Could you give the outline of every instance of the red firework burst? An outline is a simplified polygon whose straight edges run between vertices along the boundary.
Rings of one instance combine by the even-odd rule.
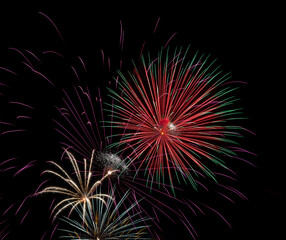
[[[236,143],[232,137],[239,135],[237,126],[233,126],[233,120],[239,118],[240,110],[233,107],[236,99],[232,94],[235,88],[229,85],[230,74],[223,74],[219,67],[215,67],[215,61],[208,62],[209,57],[199,56],[195,54],[191,61],[187,62],[187,51],[175,51],[174,56],[170,57],[167,51],[162,50],[154,61],[149,57],[147,64],[143,56],[141,59],[142,63],[138,69],[134,63],[134,71],[127,76],[120,73],[121,81],[118,82],[121,95],[110,89],[111,95],[117,102],[114,107],[114,117],[117,121],[113,122],[113,127],[124,129],[119,145],[126,145],[126,149],[131,147],[135,150],[131,153],[132,160],[141,159],[138,168],[144,171],[148,176],[148,181],[164,182],[166,174],[172,186],[174,177],[188,179],[196,189],[194,178],[197,169],[201,170],[207,175],[215,179],[213,172],[207,167],[213,163],[226,168],[222,155],[232,156],[236,154],[230,148]]]

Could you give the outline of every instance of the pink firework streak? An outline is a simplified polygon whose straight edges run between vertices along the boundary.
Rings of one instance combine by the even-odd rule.
[[[3,207],[2,215],[7,218],[3,221],[0,220],[0,239],[7,239],[16,232],[11,230],[16,223],[22,225],[26,224],[28,218],[35,213],[32,201],[36,201],[32,194],[36,190],[27,182],[23,181],[24,186],[16,197],[10,195],[10,193],[5,193],[5,198],[1,199],[1,211]],[[2,109],[3,115],[7,119],[0,119],[0,137],[9,139],[13,137],[15,138],[19,137],[19,133],[31,131],[29,128],[19,129],[18,125],[23,126],[26,122],[29,124],[34,123],[34,117],[37,111],[38,113],[41,109],[34,108],[34,102],[30,103],[22,102],[23,100],[13,99],[3,91],[0,95],[6,96],[3,99],[8,107]],[[20,177],[26,178],[29,171],[33,168],[33,173],[28,176],[37,178],[37,172],[34,167],[39,161],[34,160],[27,163],[23,163],[24,159],[16,158],[10,158],[7,160],[0,160],[0,172],[5,181],[16,183]],[[44,73],[37,69],[41,67],[42,63],[42,57],[48,53],[62,57],[62,55],[54,51],[47,51],[35,53],[29,50],[18,49],[13,47],[8,49],[22,59],[22,65],[41,79],[44,80],[43,83],[48,82],[51,86],[56,87],[55,85]],[[5,79],[1,77],[1,81],[8,81],[0,84],[1,90],[5,88],[12,89],[10,85],[12,81],[8,82],[9,78],[14,79],[20,77],[24,78],[26,75],[19,70],[19,72],[9,67],[0,66],[0,73],[5,75]],[[40,12],[39,14],[45,17],[53,26],[57,31],[63,41],[62,37],[56,26],[48,16]],[[23,99],[24,93],[23,96],[20,94],[13,97],[16,98]],[[57,226],[55,226],[51,234],[51,239]],[[30,189],[28,188],[32,188],[32,193],[27,193]],[[3,201],[7,200],[8,204]],[[5,192],[9,192],[5,188]],[[47,239],[48,234],[45,233]],[[16,143],[14,148],[17,148]],[[46,227],[49,224],[45,224]],[[8,113],[6,114],[6,109]]]

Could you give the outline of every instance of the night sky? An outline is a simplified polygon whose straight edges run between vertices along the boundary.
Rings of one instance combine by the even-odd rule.
[[[17,213],[18,206],[45,178],[40,173],[48,167],[46,162],[59,158],[62,152],[59,143],[62,139],[54,129],[56,124],[51,120],[58,116],[54,106],[61,106],[63,94],[61,89],[71,90],[79,83],[69,66],[79,66],[78,55],[84,60],[87,68],[87,73],[80,72],[83,83],[88,85],[95,97],[99,87],[106,96],[105,90],[119,66],[120,58],[123,62],[123,69],[128,69],[131,65],[131,59],[137,61],[143,42],[146,41],[145,49],[153,53],[158,51],[174,33],[176,33],[169,44],[173,47],[180,46],[208,54],[217,59],[225,72],[231,72],[233,80],[247,82],[247,86],[242,84],[237,93],[247,119],[242,121],[241,125],[257,135],[245,132],[245,138],[240,141],[242,147],[256,154],[243,156],[256,167],[242,161],[230,163],[230,167],[237,173],[235,187],[246,196],[248,200],[235,199],[235,204],[220,202],[210,194],[200,194],[194,191],[187,191],[188,198],[213,205],[231,223],[231,229],[213,212],[207,210],[205,216],[188,214],[198,235],[197,240],[214,239],[281,239],[285,208],[284,163],[284,139],[285,131],[284,106],[280,105],[285,101],[283,67],[282,63],[285,47],[283,43],[282,18],[280,11],[281,6],[220,5],[197,4],[191,3],[174,6],[176,2],[171,5],[162,7],[136,4],[132,6],[114,5],[102,6],[80,2],[63,5],[31,5],[1,7],[0,12],[0,67],[14,71],[16,75],[0,69],[0,82],[1,104],[0,121],[11,123],[16,126],[0,124],[0,133],[13,129],[24,129],[24,131],[1,135],[0,178],[0,239],[4,236],[4,232],[11,231],[5,239],[40,239],[46,231],[45,239],[49,239],[55,225],[51,225],[49,218],[51,197],[28,198]],[[65,62],[39,54],[42,61],[38,68],[56,83],[56,88],[39,76],[33,73],[23,63],[25,59],[14,49],[19,49],[32,58],[26,50],[36,53],[53,50],[62,53],[65,58]],[[162,217],[160,222],[163,231],[158,233],[162,239],[192,239],[181,223],[174,224]],[[124,31],[124,43],[122,52],[119,45],[120,31],[120,20]],[[38,12],[46,14],[58,27],[63,40],[49,21]],[[20,166],[24,166],[30,162],[34,166],[14,176]],[[20,106],[12,102],[22,102],[34,108]],[[152,33],[159,17],[160,19],[155,35]],[[102,64],[102,50],[105,55],[105,64]],[[53,239],[57,239],[58,231],[53,234]],[[5,161],[12,158],[17,158],[1,165]],[[5,209],[15,203],[5,214]],[[108,56],[110,60],[110,71],[107,62]],[[17,167],[2,171],[9,166]],[[28,118],[16,119],[20,115]]]

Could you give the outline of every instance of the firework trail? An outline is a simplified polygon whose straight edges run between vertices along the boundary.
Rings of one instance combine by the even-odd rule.
[[[53,212],[55,212],[54,219],[66,208],[71,207],[69,214],[80,204],[84,205],[83,206],[83,216],[85,216],[86,211],[87,207],[91,207],[91,199],[98,199],[105,203],[104,198],[113,198],[107,194],[94,194],[97,187],[102,184],[103,180],[113,174],[116,170],[112,171],[108,171],[101,179],[91,184],[92,178],[92,168],[94,152],[93,152],[88,167],[86,159],[84,159],[84,169],[82,172],[80,169],[77,161],[74,157],[70,152],[66,151],[73,168],[74,172],[72,173],[76,175],[76,180],[73,180],[70,174],[65,171],[61,166],[54,162],[50,162],[54,165],[61,171],[59,173],[55,171],[49,170],[44,171],[44,173],[49,173],[63,180],[71,189],[61,187],[57,186],[49,186],[34,195],[39,195],[45,193],[58,193],[67,197],[62,200],[53,208]]]
[[[86,216],[83,215],[83,209],[76,206],[76,210],[79,220],[73,220],[65,217],[62,221],[68,223],[70,230],[61,230],[67,234],[61,237],[65,238],[80,239],[112,240],[110,239],[149,239],[146,224],[150,219],[147,217],[142,218],[135,208],[139,202],[135,202],[126,208],[122,206],[127,205],[126,200],[129,194],[127,191],[115,206],[114,201],[108,199],[105,205],[102,201],[92,200],[92,205],[89,206]]]
[[[112,147],[125,145],[127,149],[132,147],[133,151],[129,156],[136,161],[139,157],[141,160],[137,168],[142,170],[147,174],[147,178],[150,183],[154,181],[165,183],[166,177],[172,187],[174,184],[174,175],[178,181],[187,179],[195,189],[197,188],[194,178],[198,170],[215,180],[215,177],[210,167],[214,165],[226,168],[225,157],[237,156],[232,148],[237,145],[234,138],[239,135],[240,127],[233,125],[235,120],[241,118],[241,109],[234,107],[237,100],[233,95],[234,89],[231,85],[229,74],[224,74],[220,67],[215,66],[215,61],[209,61],[209,57],[199,56],[197,52],[188,62],[188,51],[176,50],[172,56],[167,48],[160,51],[157,58],[153,59],[149,57],[147,62],[142,55],[140,67],[134,66],[133,72],[126,75],[119,71],[120,77],[118,84],[119,92],[109,89],[112,98],[116,100],[113,109],[114,116],[113,127],[123,129],[120,142],[114,143]]]
[[[29,102],[23,102],[15,93],[11,86],[11,81],[18,77],[18,74],[6,67],[0,67],[1,77],[0,90],[1,104],[0,134],[2,146],[2,150],[0,161],[0,181],[6,184],[1,184],[0,193],[1,191],[0,204],[1,217],[0,222],[0,239],[7,239],[10,235],[12,231],[12,226],[16,223],[21,227],[32,209],[23,207],[27,201],[27,195],[23,193],[25,196],[11,192],[11,189],[19,188],[21,184],[17,184],[18,178],[25,179],[26,177],[37,164],[37,160],[31,160],[31,157],[26,163],[19,155],[19,146],[21,147],[26,146],[24,140],[29,130],[29,126],[35,113],[34,109]],[[10,149],[10,146],[13,146],[13,150],[12,154],[5,150],[3,149]]]

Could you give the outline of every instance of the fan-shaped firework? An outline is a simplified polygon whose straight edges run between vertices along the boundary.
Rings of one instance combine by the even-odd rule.
[[[176,50],[173,56],[169,56],[169,51],[162,50],[156,59],[149,58],[147,63],[144,57],[142,57],[142,66],[134,67],[134,71],[127,76],[120,72],[121,81],[117,81],[122,94],[110,89],[111,95],[118,102],[114,106],[114,118],[116,119],[113,123],[114,128],[124,128],[121,141],[112,145],[126,145],[126,149],[132,147],[133,151],[129,156],[133,159],[142,159],[138,167],[148,173],[148,181],[165,182],[166,173],[172,186],[174,175],[179,180],[188,178],[192,185],[196,187],[193,176],[198,168],[207,175],[214,178],[212,171],[209,167],[211,162],[226,168],[222,156],[226,155],[231,156],[235,154],[228,145],[233,146],[236,142],[231,138],[237,134],[238,127],[233,125],[232,121],[239,116],[239,109],[232,108],[236,98],[232,95],[235,88],[228,86],[229,74],[223,74],[219,67],[215,67],[215,61],[208,62],[208,57],[196,55],[188,62],[187,51]]]
[[[146,217],[142,217],[140,212],[135,211],[138,202],[135,202],[131,205],[127,207],[122,207],[127,204],[126,199],[129,193],[127,191],[124,195],[116,205],[114,203],[111,199],[108,199],[105,205],[102,201],[92,200],[92,205],[88,206],[88,210],[86,216],[83,215],[83,209],[76,206],[76,212],[78,213],[80,220],[72,220],[68,218],[62,219],[74,229],[70,230],[62,230],[69,235],[63,236],[64,238],[81,239],[107,240],[118,239],[135,239],[152,239],[148,238],[146,230],[147,226],[146,221],[150,220]]]
[[[104,198],[108,198],[112,199],[112,197],[107,194],[100,193],[98,194],[94,194],[96,189],[102,182],[106,178],[111,175],[115,171],[108,171],[101,179],[91,184],[92,176],[92,167],[94,152],[92,154],[90,161],[89,167],[87,170],[87,163],[85,158],[84,163],[83,177],[78,165],[77,161],[74,157],[70,152],[66,151],[68,155],[70,161],[73,167],[74,173],[76,175],[77,181],[73,180],[70,173],[69,175],[61,166],[54,162],[50,162],[54,165],[60,170],[60,173],[54,171],[48,170],[44,171],[44,173],[50,173],[60,178],[61,179],[72,188],[72,190],[63,187],[57,186],[53,186],[47,187],[41,191],[35,194],[37,195],[45,193],[58,193],[64,195],[68,197],[59,202],[54,208],[53,213],[56,209],[57,211],[54,216],[54,218],[63,210],[71,206],[70,214],[76,206],[83,203],[83,216],[85,216],[87,206],[91,206],[91,199],[98,199],[105,203]]]

